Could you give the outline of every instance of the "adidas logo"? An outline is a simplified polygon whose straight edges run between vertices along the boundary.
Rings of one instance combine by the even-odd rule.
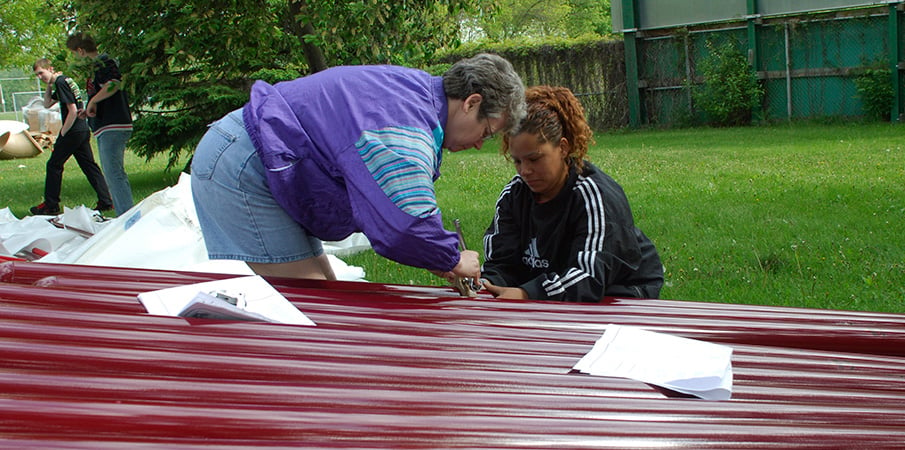
[[[532,238],[531,242],[525,251],[522,260],[525,265],[537,269],[544,269],[549,267],[549,261],[546,259],[541,259],[537,247],[536,238]]]

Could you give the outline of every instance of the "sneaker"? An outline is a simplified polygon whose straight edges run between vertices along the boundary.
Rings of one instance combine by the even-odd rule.
[[[114,209],[114,206],[111,204],[103,204],[99,202],[94,206],[94,210],[98,211],[99,212],[109,211]]]
[[[61,212],[59,206],[52,207],[43,202],[36,206],[30,208],[31,214],[36,215],[59,215]]]

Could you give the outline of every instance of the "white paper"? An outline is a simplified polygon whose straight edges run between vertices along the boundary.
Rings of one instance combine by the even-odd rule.
[[[610,324],[591,350],[575,364],[574,369],[591,375],[629,378],[709,400],[726,400],[731,398],[732,384],[731,347],[654,332],[635,327]]]
[[[231,296],[244,298],[245,303],[244,310],[259,314],[279,323],[312,326],[316,324],[300,311],[262,277],[255,275],[213,281],[180,286],[142,293],[137,296],[139,300],[150,314],[158,315],[177,316],[198,293],[222,292]]]

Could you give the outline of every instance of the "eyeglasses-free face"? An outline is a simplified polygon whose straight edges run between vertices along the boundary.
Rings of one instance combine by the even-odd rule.
[[[509,145],[509,154],[517,172],[524,182],[534,194],[535,202],[544,203],[555,198],[565,184],[569,171],[569,166],[566,161],[568,154],[568,142],[564,139],[555,145],[549,142],[539,142],[539,136],[532,133],[521,133],[510,138]]]

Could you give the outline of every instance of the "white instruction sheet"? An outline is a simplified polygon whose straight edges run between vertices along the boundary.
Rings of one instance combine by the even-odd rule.
[[[193,301],[198,301],[199,294],[208,294],[204,297],[215,296],[237,300],[235,306],[251,313],[265,317],[268,321],[289,324],[313,326],[317,325],[299,310],[262,277],[255,275],[225,279],[174,287],[138,294],[138,299],[150,314],[158,315],[177,316]]]
[[[575,364],[574,369],[591,375],[629,378],[709,400],[728,400],[731,396],[733,379],[731,361],[732,347],[650,331],[635,327],[610,324],[591,350]]]

